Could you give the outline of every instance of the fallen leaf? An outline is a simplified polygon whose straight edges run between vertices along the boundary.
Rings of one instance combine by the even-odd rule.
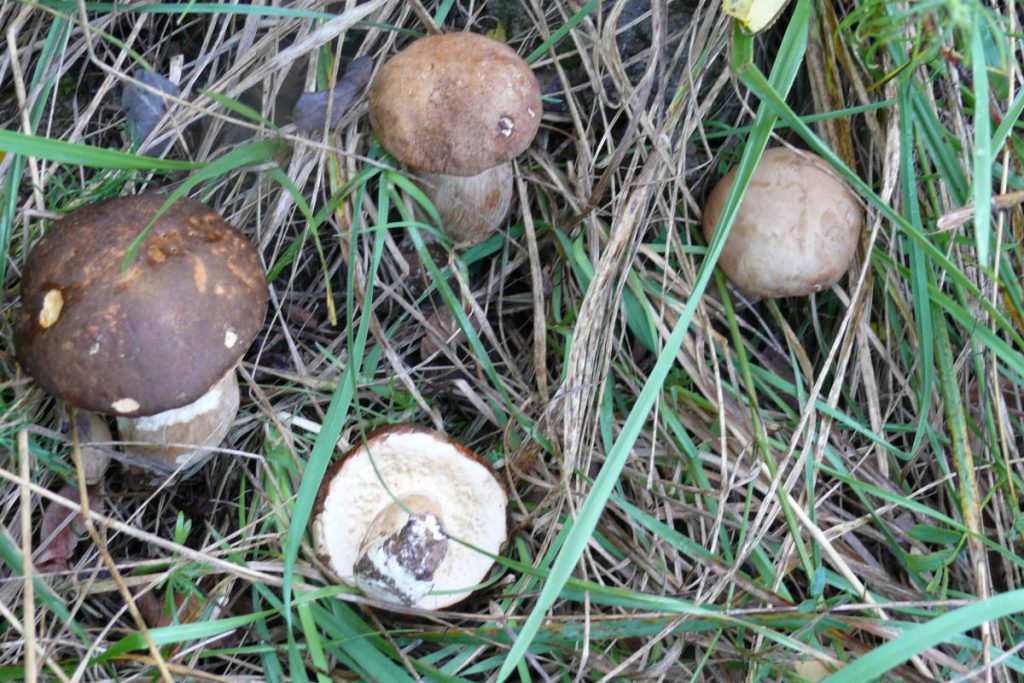
[[[741,22],[752,34],[761,31],[771,25],[779,15],[789,0],[722,0],[723,12]]]
[[[85,526],[83,518],[72,510],[52,500],[47,506],[41,522],[40,543],[35,554],[35,565],[39,571],[49,571],[70,568],[69,561],[74,555],[76,547],[85,534]],[[65,485],[57,494],[76,503],[80,501],[77,487],[73,485]],[[90,487],[86,488],[88,497],[92,500],[98,500],[98,487]]]
[[[122,95],[122,105],[125,110],[127,127],[133,142],[140,143],[147,139],[156,127],[166,112],[166,99],[160,95],[149,91],[133,83],[125,83]],[[181,92],[178,87],[160,74],[138,67],[133,75],[136,80],[169,95],[178,96]],[[155,154],[162,154],[172,142],[169,138],[150,149]]]
[[[329,90],[305,93],[299,97],[292,111],[294,122],[298,129],[311,131],[322,130],[327,122],[328,109],[330,109],[331,120],[328,127],[332,129],[337,126],[343,116],[369,82],[373,61],[367,56],[361,56],[349,62],[343,75],[333,90]]]

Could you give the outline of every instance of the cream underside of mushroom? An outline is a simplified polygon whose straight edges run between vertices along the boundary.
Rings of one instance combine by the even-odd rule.
[[[374,470],[374,463],[391,492],[399,498],[416,494],[427,496],[438,504],[444,530],[450,537],[447,554],[435,573],[433,592],[413,605],[425,609],[433,609],[456,602],[472,592],[485,577],[493,563],[491,557],[458,543],[460,539],[493,555],[497,554],[506,537],[506,495],[487,467],[461,454],[454,446],[427,433],[397,433],[384,435],[373,443],[373,462],[365,448],[349,458],[331,483],[315,533],[319,549],[329,556],[334,570],[348,583],[354,583],[353,570],[366,531],[378,513],[393,502]]]

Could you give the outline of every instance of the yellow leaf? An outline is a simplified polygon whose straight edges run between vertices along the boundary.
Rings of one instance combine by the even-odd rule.
[[[772,24],[789,0],[722,0],[723,12],[741,22],[746,29],[753,33],[757,33]]]
[[[507,41],[507,33],[504,24],[499,20],[498,20],[495,27],[486,32],[487,36],[499,42],[503,43]]]

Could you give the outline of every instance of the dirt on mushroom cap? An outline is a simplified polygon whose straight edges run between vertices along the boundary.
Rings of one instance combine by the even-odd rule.
[[[451,33],[419,39],[385,63],[371,84],[369,99],[371,125],[385,148],[399,160],[415,170],[456,175],[474,175],[513,158],[530,146],[543,115],[539,85],[529,66],[508,46],[487,37],[470,33]]]
[[[19,362],[46,391],[82,409],[124,416],[146,416],[184,405],[196,400],[237,363],[262,326],[267,306],[265,275],[256,249],[239,231],[207,206],[188,198],[176,201],[153,226],[129,269],[120,272],[127,249],[167,198],[150,193],[100,202],[73,211],[51,227],[30,252],[22,283],[22,308],[16,324],[15,343]],[[61,294],[59,311],[45,309],[55,290]]]

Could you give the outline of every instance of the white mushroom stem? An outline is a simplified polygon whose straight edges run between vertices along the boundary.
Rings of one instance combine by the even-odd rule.
[[[181,467],[192,469],[199,466],[212,455],[212,450],[222,442],[231,426],[239,408],[240,394],[235,372],[233,368],[208,391],[190,404],[150,416],[137,418],[118,418],[117,423],[124,450],[141,464],[160,473],[169,473]]]
[[[448,538],[439,515],[439,506],[429,496],[414,494],[403,499],[402,504],[393,503],[381,511],[368,528],[353,569],[355,584],[366,594],[386,601],[409,605],[419,602],[433,589],[435,572],[448,554]]]
[[[421,187],[440,215],[446,235],[458,246],[469,247],[484,241],[496,232],[502,225],[508,213],[513,191],[512,162],[506,162],[471,176],[459,176],[434,173],[420,173]]]

